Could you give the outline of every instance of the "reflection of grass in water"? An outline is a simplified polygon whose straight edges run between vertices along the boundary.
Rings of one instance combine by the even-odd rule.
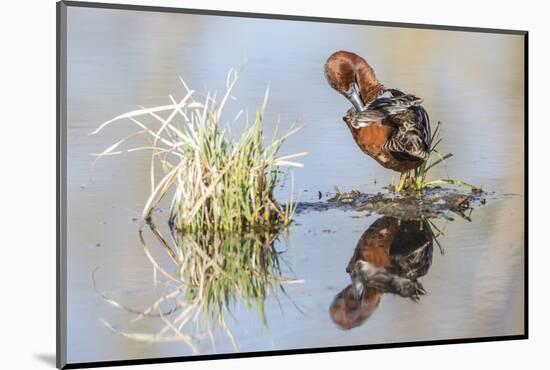
[[[281,166],[302,166],[290,160],[306,153],[299,153],[283,156],[277,154],[287,137],[297,130],[293,129],[284,135],[277,138],[277,130],[270,142],[264,143],[263,119],[267,98],[267,92],[262,106],[251,123],[246,112],[245,126],[241,135],[233,139],[229,134],[230,125],[222,129],[222,111],[227,101],[232,98],[231,92],[237,80],[237,74],[230,72],[227,79],[226,93],[219,102],[209,92],[202,102],[195,100],[193,91],[182,82],[188,94],[178,103],[171,97],[173,104],[126,113],[102,124],[93,133],[97,133],[113,122],[127,118],[140,127],[140,131],[117,142],[98,155],[99,157],[123,153],[116,149],[131,136],[146,134],[153,140],[150,146],[134,148],[127,151],[152,150],[151,168],[151,194],[142,212],[142,221],[146,219],[152,210],[169,192],[173,193],[170,211],[170,221],[181,230],[195,232],[219,230],[234,232],[255,229],[276,228],[290,224],[296,206],[291,197],[286,206],[281,206],[274,198],[275,187],[280,182]],[[154,130],[135,117],[153,116],[160,124],[160,128]],[[155,169],[159,164],[165,173],[158,183],[155,178]],[[167,118],[159,116],[159,112],[171,112]],[[244,111],[240,111],[233,121],[237,121]]]
[[[481,189],[473,185],[467,183],[461,180],[447,178],[428,181],[427,178],[429,171],[441,164],[445,164],[447,160],[453,156],[453,154],[449,153],[442,155],[437,148],[441,142],[440,134],[441,128],[441,122],[438,123],[432,135],[432,143],[429,155],[429,159],[423,162],[420,166],[413,170],[412,176],[409,181],[405,183],[405,190],[413,191],[419,194],[422,194],[424,190],[432,187],[450,184],[470,187],[474,191],[481,191]]]
[[[215,346],[214,330],[220,327],[237,351],[238,346],[226,317],[233,317],[233,310],[242,302],[250,312],[256,312],[263,327],[269,329],[265,309],[265,301],[268,296],[272,296],[282,310],[279,293],[286,293],[283,285],[302,282],[282,277],[280,252],[275,247],[275,243],[280,235],[268,232],[249,234],[208,233],[188,234],[172,230],[170,243],[151,222],[149,226],[174,263],[170,269],[163,267],[151,252],[141,229],[140,234],[143,247],[154,268],[153,280],[158,299],[148,308],[140,311],[123,305],[119,302],[100,294],[107,302],[136,316],[132,323],[147,317],[160,318],[165,325],[156,333],[147,333],[115,329],[112,325],[102,319],[104,324],[112,330],[130,339],[152,343],[174,341],[183,341],[194,353],[198,353],[196,342],[206,335]],[[175,273],[168,272],[175,267]]]
[[[282,279],[279,252],[275,249],[274,242],[278,236],[270,233],[253,234],[241,236],[225,236],[217,233],[213,236],[207,235],[183,235],[177,250],[180,261],[179,265],[180,279],[188,286],[184,296],[188,302],[193,302],[202,309],[206,317],[219,324],[225,325],[224,315],[231,312],[232,305],[239,299],[245,304],[249,310],[255,309],[263,324],[267,324],[264,305],[265,299],[269,291],[279,301],[278,293],[279,289],[284,290],[281,284]]]

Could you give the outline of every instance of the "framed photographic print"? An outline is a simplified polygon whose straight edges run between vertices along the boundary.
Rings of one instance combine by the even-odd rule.
[[[58,251],[57,364],[59,368],[104,366],[504,340],[527,339],[527,31],[519,31],[199,10],[66,1],[57,3],[58,70]]]

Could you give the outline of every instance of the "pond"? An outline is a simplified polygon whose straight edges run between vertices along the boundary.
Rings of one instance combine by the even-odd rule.
[[[108,361],[202,354],[258,351],[524,334],[524,92],[523,36],[428,30],[114,10],[68,8],[67,178],[68,362]],[[285,291],[268,289],[263,307],[265,319],[236,297],[230,315],[226,315],[227,329],[214,326],[205,334],[186,327],[189,335],[199,335],[192,347],[181,341],[146,343],[121,334],[155,335],[167,325],[162,316],[137,319],[132,310],[141,311],[152,305],[168,285],[153,275],[153,267],[139,237],[139,217],[150,192],[149,173],[150,155],[142,151],[94,160],[93,156],[136,130],[130,123],[119,123],[98,135],[88,136],[102,122],[135,108],[170,104],[169,94],[181,99],[185,92],[178,75],[199,92],[223,90],[228,69],[239,68],[240,78],[226,112],[228,121],[242,108],[255,112],[269,84],[269,97],[264,126],[269,137],[279,119],[282,132],[297,124],[304,127],[284,144],[283,153],[308,152],[276,195],[285,200],[293,187],[300,203],[325,202],[334,195],[336,186],[343,191],[358,190],[365,194],[387,193],[386,186],[399,177],[359,151],[342,119],[350,104],[326,84],[322,64],[331,53],[340,49],[353,51],[366,58],[384,84],[421,96],[433,123],[442,122],[441,152],[455,155],[429,175],[435,178],[452,176],[483,187],[487,194],[467,218],[431,220],[444,232],[435,242],[418,223],[401,222],[373,211],[336,208],[299,212],[290,228],[272,242]],[[413,271],[425,292],[412,300],[410,294],[380,288],[363,303],[353,299],[349,264],[382,239],[376,267],[394,268],[400,259],[417,250],[418,263],[403,273]],[[170,256],[148,228],[143,235],[153,259],[163,266],[170,266]],[[166,234],[166,205],[161,205],[155,214],[156,225]],[[170,311],[173,302],[167,300],[162,307]]]

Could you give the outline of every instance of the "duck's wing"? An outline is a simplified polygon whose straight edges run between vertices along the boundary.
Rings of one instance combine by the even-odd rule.
[[[408,156],[417,159],[424,160],[428,159],[431,143],[431,134],[429,118],[425,109],[420,106],[411,106],[403,112],[386,118],[387,120],[395,129],[384,145],[385,149],[390,151],[397,157],[402,156],[405,160]]]
[[[383,113],[386,116],[390,116],[403,113],[412,107],[419,106],[423,101],[422,99],[412,94],[407,94],[395,89],[387,90],[378,98],[372,102],[366,107],[365,111],[371,111]]]
[[[374,123],[378,123],[388,125],[394,128],[393,132],[384,145],[384,149],[393,153],[397,158],[401,158],[407,160],[427,160],[431,144],[431,132],[429,118],[427,112],[421,105],[422,99],[412,94],[407,94],[395,89],[386,89],[383,94],[369,104],[364,110],[359,112],[352,107],[347,113],[343,120],[356,129],[359,129]]]
[[[372,123],[380,123],[393,116],[405,113],[412,107],[418,106],[422,103],[422,99],[412,94],[406,94],[396,89],[386,89],[384,93],[367,105],[364,109],[360,111],[355,108],[351,108],[343,119],[347,122],[348,120],[352,121],[355,128],[360,128]]]
[[[374,123],[382,123],[385,116],[382,112],[378,111],[371,111],[367,110],[358,112],[355,108],[350,108],[346,114],[343,118],[343,120],[355,129],[359,129],[367,126]]]
[[[365,288],[372,288],[384,292],[396,294],[405,297],[410,298],[415,301],[419,300],[420,296],[426,293],[421,283],[416,280],[398,275],[385,268],[375,267],[365,261],[358,261],[355,265],[350,274],[351,275],[352,285],[358,294],[361,294]]]

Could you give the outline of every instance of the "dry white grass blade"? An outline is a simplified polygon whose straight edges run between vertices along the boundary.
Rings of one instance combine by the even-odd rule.
[[[267,103],[269,94],[269,84],[266,88],[266,90],[262,104],[261,109],[262,112],[265,111],[266,107],[267,107]]]
[[[278,166],[293,167],[298,168],[302,168],[305,166],[301,163],[288,161],[284,161],[274,160],[273,163],[274,165]]]
[[[231,78],[231,74],[232,70],[229,71],[227,78],[227,84],[226,91],[219,106],[215,112],[215,119],[218,120],[221,115],[226,102],[230,94],[238,79],[238,76],[236,71],[233,72],[233,78]]]
[[[156,139],[157,141],[160,136],[160,135],[170,123],[172,120],[177,114],[177,113],[181,111],[181,107],[185,106],[186,102],[190,99],[194,91],[190,91],[178,104],[172,104],[174,105],[174,109],[166,120],[163,120],[162,125],[156,133],[155,138],[155,145],[156,143]]]
[[[125,137],[118,141],[114,144],[110,146],[102,152],[100,153],[91,153],[91,155],[96,156],[100,158],[107,155],[119,154],[123,151],[113,152],[114,148],[115,149],[120,145],[126,141],[131,138],[142,134],[146,132],[145,130],[141,130],[141,131],[131,134]]]
[[[171,181],[176,175],[180,167],[176,167],[168,173],[154,188],[151,195],[147,201],[144,207],[141,218],[144,223],[153,208],[158,202],[171,185]]]
[[[197,108],[201,109],[206,105],[198,102],[193,102],[188,105],[188,108]]]
[[[175,148],[167,148],[163,149],[158,147],[151,146],[148,146],[144,147],[138,147],[125,150],[127,151],[125,152],[130,153],[140,151],[151,150],[154,152],[153,155],[157,155],[168,154],[174,155],[180,158],[184,158],[184,155],[173,150]]]
[[[199,120],[200,124],[205,125],[207,124],[206,118],[209,111],[209,104],[211,99],[210,96],[210,92],[208,92],[206,98],[205,103],[200,114]]]
[[[122,150],[117,150],[119,151],[115,151],[108,153],[103,153],[105,154],[99,153],[90,153],[91,156],[97,157],[92,164],[92,167],[94,167],[97,160],[103,157],[113,156],[122,154],[125,152]]]
[[[132,117],[129,117],[129,120],[133,122],[144,129],[145,131],[151,135],[151,136],[156,137],[156,133],[153,131],[147,128],[144,124]],[[173,145],[171,144],[173,143],[163,138],[159,138],[165,145],[169,146]]]
[[[183,78],[180,76],[178,76],[180,81],[186,90],[187,92],[191,91],[191,90],[185,82]]]
[[[279,142],[286,140],[286,139],[292,135],[293,135],[300,130],[301,130],[302,127],[293,127],[282,136],[277,139],[276,141]]]
[[[301,153],[297,153],[283,156],[279,157],[276,158],[275,161],[279,161],[286,160],[290,159],[304,156],[308,154],[307,152],[299,152]]]
[[[303,279],[287,279],[281,278],[277,280],[279,281],[278,282],[285,285],[300,284],[305,283],[305,280]]]
[[[168,127],[169,128],[171,132],[169,133],[170,137],[170,140],[174,141],[177,138],[173,138],[172,134],[174,134],[177,136],[183,135],[180,130],[179,130],[174,126],[169,124]],[[164,119],[160,116],[153,112],[152,112],[148,114],[158,121],[162,123],[164,122]],[[161,139],[167,145],[171,145],[172,142],[168,140],[164,140],[163,138],[158,138]],[[147,131],[154,137],[155,133],[151,130]],[[175,100],[172,100],[173,104],[177,104]],[[135,121],[134,117],[130,119]],[[183,117],[187,120],[188,120],[186,116]],[[178,109],[180,109],[179,106]]]
[[[233,71],[233,68],[230,68],[227,74],[226,79],[226,90],[228,90],[230,85],[230,78]]]
[[[179,114],[184,118],[185,122],[189,122],[190,120],[186,113],[181,107],[177,107],[176,109]],[[169,95],[169,98],[173,104],[177,104],[177,103],[173,96],[171,95]]]
[[[142,109],[131,111],[120,115],[114,118],[103,123],[95,130],[88,135],[94,135],[100,132],[103,128],[112,123],[121,119],[134,117],[148,114],[153,113],[173,110],[177,107],[172,104],[170,105],[166,105],[152,108]]]
[[[244,111],[242,108],[235,116],[232,121],[231,126],[230,124],[229,128],[238,121],[244,112]]]

